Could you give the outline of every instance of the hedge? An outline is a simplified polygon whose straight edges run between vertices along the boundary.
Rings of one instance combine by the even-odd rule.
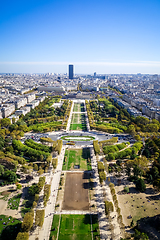
[[[93,144],[95,155],[100,154],[100,148],[98,142],[98,140],[94,140],[93,143]]]
[[[47,184],[44,186],[44,197],[43,195],[44,206],[48,205],[47,204],[47,200],[48,202],[51,192],[51,185]]]
[[[35,223],[36,226],[42,227],[43,225],[45,213],[45,212],[44,208],[43,210],[36,210]]]
[[[56,169],[58,163],[58,159],[57,158],[53,158],[52,161],[53,168]]]
[[[105,214],[108,216],[110,212],[113,212],[114,210],[113,203],[108,201],[105,201]]]
[[[27,139],[26,141],[25,139],[25,145],[27,145],[27,146],[37,150],[44,151],[45,152],[49,152],[50,153],[51,152],[51,148],[49,147],[35,142],[31,139]]]
[[[25,145],[21,143],[21,141],[13,139],[12,144],[13,148],[20,154],[23,152],[25,155],[25,156],[35,160],[40,160],[41,155],[42,156],[46,158],[50,155],[50,153],[34,149]]]

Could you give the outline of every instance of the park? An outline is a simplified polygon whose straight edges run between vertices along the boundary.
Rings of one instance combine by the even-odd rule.
[[[119,109],[117,105],[114,106],[112,101],[106,100],[104,98],[97,101],[84,102],[65,101],[61,103],[62,109],[57,107],[56,114],[56,118],[63,127],[67,126],[68,119],[70,119],[68,130],[55,128],[53,132],[49,132],[41,137],[33,137],[37,134],[32,132],[26,134],[25,140],[12,139],[12,147],[15,154],[7,153],[3,153],[3,158],[10,160],[11,167],[20,164],[17,173],[21,174],[19,181],[14,171],[7,171],[4,180],[4,189],[1,193],[1,205],[3,209],[1,216],[1,235],[5,237],[5,231],[13,228],[11,223],[22,224],[28,216],[33,220],[31,228],[27,229],[25,234],[30,240],[39,239],[63,239],[67,240],[78,239],[101,239],[110,238],[118,240],[122,237],[127,237],[142,222],[147,221],[160,215],[160,201],[158,189],[154,188],[152,179],[157,175],[157,168],[154,166],[148,170],[148,163],[152,164],[153,160],[154,150],[151,148],[156,145],[156,150],[158,151],[159,139],[154,137],[153,140],[146,140],[145,148],[142,141],[138,140],[136,141],[132,135],[125,132],[127,127],[122,125],[129,123],[129,117],[124,110],[125,121],[119,123],[116,118],[121,118],[116,115]],[[14,180],[16,184],[12,191],[7,185]],[[29,116],[28,123],[33,130],[34,121]],[[136,181],[142,182],[145,187],[137,189],[137,185]],[[96,105],[101,103],[105,107],[103,111]],[[136,124],[140,127],[138,120],[131,119]],[[147,174],[150,174],[151,181],[148,183]],[[141,156],[142,150],[145,154],[150,157]],[[47,121],[51,124],[51,117],[49,116]],[[129,127],[129,131],[133,131],[133,127]],[[158,160],[158,152],[154,156]],[[103,118],[104,111],[107,117]],[[98,114],[102,115],[98,120]],[[31,215],[34,209],[35,215]],[[114,132],[120,133],[117,136]],[[142,233],[146,229],[141,229]],[[17,159],[17,163],[13,160]],[[152,155],[150,156],[149,149]],[[32,232],[32,225],[34,229]]]

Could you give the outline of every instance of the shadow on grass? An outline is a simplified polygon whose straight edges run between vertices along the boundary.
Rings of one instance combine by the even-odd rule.
[[[88,214],[84,216],[83,223],[86,224],[90,224],[90,226],[92,222],[92,229],[93,235],[93,239],[100,239],[99,227],[98,220],[98,215],[94,214],[96,215],[90,215]]]
[[[149,237],[149,239],[158,239],[156,240],[160,239],[160,214],[153,217],[151,217],[141,218],[138,222],[138,229],[143,232],[146,232]]]
[[[160,193],[159,195],[151,196],[147,196],[146,198],[151,201],[153,201],[160,200]]]
[[[91,175],[88,171],[84,171],[83,175],[83,179],[90,179]]]
[[[90,149],[88,148],[83,148],[82,151],[82,157],[87,160],[89,157],[90,159]]]
[[[3,229],[0,237],[0,240],[15,240],[17,236],[18,232],[20,232],[21,227],[21,223],[18,223],[14,225],[9,225],[5,228]]]
[[[27,200],[26,198],[24,203],[22,203],[21,208],[21,214],[23,218],[25,214],[31,210],[33,204],[34,198],[34,197],[29,195],[28,193],[27,196]]]
[[[87,214],[84,216],[83,223],[86,224],[91,224],[91,219],[89,214]]]

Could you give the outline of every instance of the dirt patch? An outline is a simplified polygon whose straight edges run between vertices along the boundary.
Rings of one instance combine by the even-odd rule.
[[[65,188],[63,204],[62,210],[89,210],[89,205],[88,188],[88,184],[89,184],[87,179],[84,179],[84,173],[67,173],[66,177]]]
[[[123,217],[123,221],[126,226],[130,224],[133,218],[134,222],[142,218],[148,217],[152,217],[158,214],[160,214],[160,198],[159,194],[155,193],[153,188],[150,187],[152,186],[147,185],[146,191],[143,193],[138,192],[135,188],[135,184],[129,185],[130,189],[130,194],[123,194],[123,186],[115,187],[117,193],[121,193],[122,194],[117,194],[118,202],[119,202],[119,206],[121,209],[121,213]],[[132,217],[131,219],[127,219],[130,214]]]
[[[0,194],[3,196],[9,195],[11,192],[9,191],[4,191]]]

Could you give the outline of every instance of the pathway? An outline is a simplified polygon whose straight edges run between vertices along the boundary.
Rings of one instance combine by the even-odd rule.
[[[39,232],[38,229],[38,228],[33,232],[29,239],[31,240],[35,240],[36,237],[39,237],[39,240],[49,240],[50,232],[52,224],[53,217],[55,209],[55,207],[58,191],[62,168],[65,151],[65,146],[63,146],[62,149],[61,153],[58,157],[58,165],[53,175],[53,168],[51,168],[50,173],[47,173],[46,176],[46,180],[47,184],[51,184],[51,194],[48,202],[46,207],[45,208],[45,214],[44,223],[42,228]],[[39,209],[43,209],[43,206],[41,205],[40,204]]]
[[[103,240],[110,240],[112,236],[112,234],[110,228],[109,223],[106,217],[105,212],[105,208],[103,192],[105,192],[107,200],[113,202],[112,199],[112,197],[109,186],[106,184],[102,187],[99,182],[99,176],[97,166],[97,162],[93,147],[90,148],[91,158],[92,168],[95,174],[94,175],[94,180],[96,185],[95,189],[95,193],[97,208],[99,212],[98,213],[99,224],[100,234],[100,238]],[[114,227],[114,240],[118,240],[122,237],[121,236],[119,225],[117,222],[117,214],[115,211],[110,214],[112,221],[113,222],[111,222]]]
[[[67,133],[70,129],[70,127],[72,116],[72,115],[74,104],[72,102],[72,105],[70,113],[67,124],[66,131]]]

